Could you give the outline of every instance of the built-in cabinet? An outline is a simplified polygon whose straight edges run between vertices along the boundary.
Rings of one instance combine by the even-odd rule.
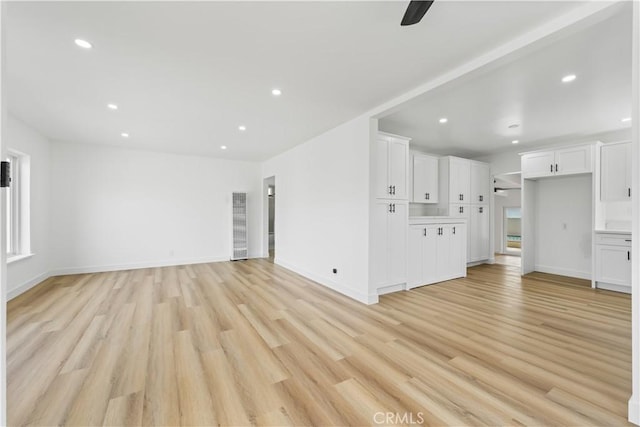
[[[408,200],[408,143],[408,139],[393,135],[380,132],[376,142],[375,156],[376,172],[375,187],[376,198],[385,199]]]
[[[412,288],[466,276],[466,221],[455,218],[422,217],[424,218],[412,218],[410,222],[408,240],[408,264],[407,287]]]
[[[632,164],[631,142],[605,144],[601,146],[600,167],[601,190],[600,197],[602,202],[621,201],[630,200],[632,192],[631,164]]]
[[[491,193],[490,166],[485,163],[470,160],[451,156],[446,156],[439,159],[439,171],[440,207],[449,216],[467,219],[467,262],[471,263],[491,259],[490,248],[490,206],[489,202]]]
[[[596,142],[554,148],[521,154],[522,186],[522,274],[538,271],[588,279],[596,286],[599,274],[609,275],[610,263],[614,258],[621,262],[627,258],[627,252],[609,245],[599,245],[597,239],[597,224],[606,222],[597,218],[606,210],[599,202],[601,197],[600,158],[602,142]]]
[[[414,154],[412,157],[412,203],[438,203],[439,199],[438,188],[438,157],[420,154]]]
[[[595,281],[598,288],[630,293],[631,289],[631,234],[603,232],[596,232],[595,255]]]
[[[374,156],[374,166],[375,186],[371,220],[372,239],[370,263],[371,281],[372,285],[376,290],[398,286],[405,287],[407,278],[408,193],[408,171],[409,157],[408,150],[409,138],[389,134],[380,132],[376,141]]]
[[[375,247],[378,251],[372,266],[375,285],[379,288],[394,285],[406,283],[406,261],[407,239],[408,209],[408,201],[390,201],[380,200],[375,203],[372,220],[375,225],[377,240]]]
[[[580,174],[593,172],[593,163],[592,159],[593,148],[592,144],[581,145],[561,148],[553,150],[544,150],[523,154],[521,160],[522,178],[529,179],[556,176]]]

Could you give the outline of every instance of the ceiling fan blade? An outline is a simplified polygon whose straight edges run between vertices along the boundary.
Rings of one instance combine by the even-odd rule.
[[[411,0],[408,6],[401,22],[401,26],[406,26],[415,24],[419,22],[430,8],[434,0]]]

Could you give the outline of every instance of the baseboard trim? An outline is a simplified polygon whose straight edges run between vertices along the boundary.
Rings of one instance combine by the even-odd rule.
[[[51,277],[51,275],[49,272],[45,272],[27,281],[15,288],[8,291],[7,294],[7,300],[10,300],[24,293]]]
[[[635,394],[631,396],[628,402],[628,421],[637,425],[640,425],[640,399],[636,398]]]
[[[50,276],[94,273],[131,270],[149,268],[165,267],[196,264],[217,262],[230,261],[230,257],[204,257],[199,258],[176,260],[153,261],[125,264],[119,264],[96,266],[59,268],[51,271]]]
[[[321,285],[331,289],[341,294],[349,297],[357,301],[368,305],[378,303],[378,294],[365,294],[348,287],[339,285],[329,279],[303,269],[294,264],[280,258],[276,257],[273,262],[280,266],[303,276]]]
[[[540,265],[535,265],[534,270],[539,272],[577,278],[588,280],[591,280],[591,273],[587,272],[579,271],[571,269],[567,269],[555,267]]]

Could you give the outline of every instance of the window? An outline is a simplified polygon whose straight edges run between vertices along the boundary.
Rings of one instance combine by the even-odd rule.
[[[16,152],[10,151],[6,159],[10,164],[10,175],[11,179],[10,186],[5,192],[6,198],[6,250],[8,261],[17,259],[30,255],[29,230],[29,156]]]

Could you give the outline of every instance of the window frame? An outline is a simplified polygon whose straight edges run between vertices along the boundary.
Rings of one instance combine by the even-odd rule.
[[[31,252],[30,231],[30,155],[15,150],[8,149],[5,157],[10,163],[10,174],[11,180],[9,188],[7,190],[5,212],[7,215],[6,245],[5,250],[7,261],[9,263],[27,258],[33,255]]]

